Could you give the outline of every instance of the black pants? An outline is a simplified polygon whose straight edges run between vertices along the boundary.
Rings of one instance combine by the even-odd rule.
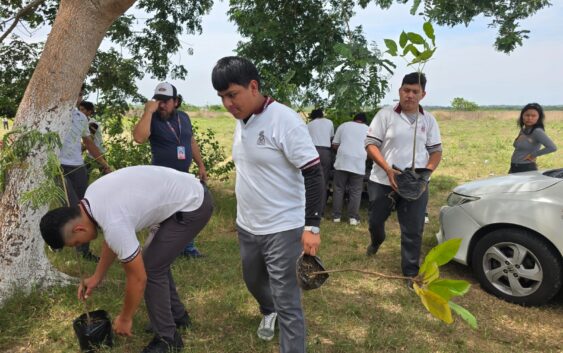
[[[419,199],[412,201],[408,201],[394,193],[391,187],[386,185],[380,184],[371,181],[368,183],[369,203],[369,229],[371,237],[371,245],[377,250],[385,239],[385,224],[395,205],[401,232],[401,265],[402,271],[405,276],[417,276],[419,269],[419,262],[424,226],[424,222],[425,212],[428,200],[428,188]]]
[[[87,170],[85,165],[75,166],[65,165],[61,165],[65,176],[65,181],[68,199],[71,207],[78,205],[79,201],[84,198],[85,193],[88,185],[88,175]],[[84,244],[76,247],[76,251],[83,253],[89,253],[89,243]]]
[[[538,170],[537,165],[534,161],[530,163],[521,163],[515,164],[517,163],[511,163],[510,169],[508,173],[510,174],[513,173],[517,173]]]

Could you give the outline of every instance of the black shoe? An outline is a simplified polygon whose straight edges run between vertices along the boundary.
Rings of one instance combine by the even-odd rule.
[[[185,311],[183,315],[180,319],[174,320],[177,329],[179,330],[183,330],[191,328],[192,324],[192,323],[191,319],[187,311]],[[145,326],[145,332],[150,333],[154,332],[150,322]]]
[[[372,245],[369,245],[367,248],[366,253],[367,257],[372,256],[376,254],[378,249]]]
[[[88,261],[92,261],[93,262],[98,263],[100,259],[101,258],[96,255],[95,255],[90,251],[86,251],[88,252],[82,252],[81,254],[84,259]]]
[[[170,339],[165,337],[161,337],[156,334],[151,341],[140,353],[173,353],[180,352],[184,346],[181,336],[175,331],[174,339]]]
[[[414,286],[413,288],[414,282],[412,279],[408,279],[404,281],[406,281],[407,290],[408,289],[412,291],[414,291]]]

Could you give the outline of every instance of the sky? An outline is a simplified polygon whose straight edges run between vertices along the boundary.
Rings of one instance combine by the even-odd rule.
[[[552,7],[541,10],[533,16],[521,22],[522,27],[531,31],[527,40],[510,54],[498,53],[493,46],[497,29],[487,27],[491,20],[481,17],[476,19],[467,27],[460,25],[452,28],[435,26],[437,50],[432,61],[427,64],[425,70],[428,81],[423,105],[449,106],[453,98],[461,97],[481,105],[524,105],[529,102],[537,102],[544,105],[563,105],[563,90],[560,82],[563,78],[563,48],[561,36],[563,32],[563,1],[555,0]],[[184,80],[169,80],[190,104],[201,105],[222,104],[211,84],[210,75],[215,62],[223,56],[233,55],[238,42],[243,40],[227,17],[228,1],[216,1],[212,11],[204,17],[202,35],[182,37],[183,49],[172,57],[173,62],[184,64],[188,70],[188,77]],[[422,33],[423,19],[419,16],[410,16],[410,6],[394,4],[389,10],[382,10],[374,6],[358,10],[350,23],[355,26],[362,25],[368,41],[376,43],[381,50],[386,50],[382,39],[389,38],[397,40],[402,30]],[[391,88],[381,104],[391,104],[398,96],[398,90],[402,77],[407,73],[414,71],[397,58],[391,58],[397,66],[394,75],[389,78]],[[150,98],[158,81],[148,76],[138,82],[140,93]],[[192,48],[194,55],[187,55],[188,48]]]

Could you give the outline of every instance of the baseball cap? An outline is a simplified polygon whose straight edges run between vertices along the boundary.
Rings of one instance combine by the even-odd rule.
[[[171,98],[177,98],[177,91],[175,87],[171,84],[167,82],[163,82],[161,83],[160,83],[156,86],[154,94],[153,99],[160,100],[167,100]]]

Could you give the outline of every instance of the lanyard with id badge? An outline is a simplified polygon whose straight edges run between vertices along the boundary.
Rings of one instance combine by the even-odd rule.
[[[166,122],[169,128],[175,137],[178,143],[177,150],[177,159],[180,160],[185,160],[186,158],[186,153],[185,146],[181,146],[180,135],[181,137],[181,121],[177,113],[176,114],[176,115],[178,122],[179,133],[177,135],[176,131],[170,123],[171,122],[167,121]]]

